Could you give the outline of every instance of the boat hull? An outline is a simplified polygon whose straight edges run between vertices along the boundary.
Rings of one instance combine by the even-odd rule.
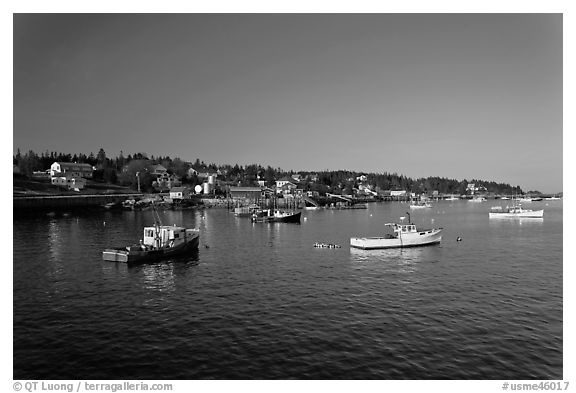
[[[253,217],[253,222],[266,223],[273,223],[277,222],[282,223],[300,223],[301,217],[301,212],[298,212],[293,214],[285,216],[280,217],[270,216]]]
[[[378,237],[366,237],[362,238],[354,237],[350,239],[350,247],[368,250],[384,249],[393,248],[401,248],[425,246],[437,244],[441,242],[442,234],[441,236],[442,229],[432,229],[416,232],[418,233],[396,237],[392,236]]]
[[[103,261],[131,263],[141,263],[171,258],[190,254],[198,250],[199,244],[199,236],[196,236],[185,243],[172,248],[149,250],[137,250],[117,249],[105,249],[102,254]]]
[[[535,211],[525,211],[516,213],[504,212],[490,212],[489,214],[489,218],[497,218],[495,219],[504,218],[543,218],[543,215],[544,211],[542,210],[539,210]]]

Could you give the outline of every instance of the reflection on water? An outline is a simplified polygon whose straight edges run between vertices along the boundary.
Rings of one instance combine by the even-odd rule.
[[[173,292],[175,288],[174,269],[173,264],[155,264],[153,265],[146,265],[142,266],[141,270],[143,274],[144,285],[145,289],[154,290],[161,292]]]
[[[542,225],[544,221],[543,217],[512,217],[508,218],[506,217],[502,217],[504,218],[490,219],[489,222],[490,227],[498,228],[500,227],[530,225],[537,226]]]
[[[419,263],[425,260],[430,260],[431,254],[430,249],[439,247],[434,246],[430,247],[396,248],[389,249],[371,250],[364,250],[350,247],[351,262],[358,264],[354,267],[367,268],[371,269],[373,264],[377,263],[385,265],[386,268],[391,268],[400,273],[412,273],[416,271]]]
[[[62,249],[67,233],[61,230],[60,225],[63,222],[52,218],[48,224],[48,240],[49,251],[51,259],[57,261],[61,259],[62,255]]]

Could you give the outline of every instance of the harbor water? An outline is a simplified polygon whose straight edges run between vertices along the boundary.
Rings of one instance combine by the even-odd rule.
[[[163,223],[201,228],[199,253],[186,258],[134,266],[102,261],[102,249],[135,243],[142,235],[143,227],[153,222],[152,211],[95,211],[53,215],[15,216],[13,224],[13,379],[477,379],[563,379],[562,201],[553,200],[524,204],[528,208],[545,210],[543,219],[489,220],[488,213],[497,200],[474,204],[466,201],[436,201],[431,209],[412,210],[411,219],[421,228],[444,227],[441,245],[400,250],[363,251],[349,248],[349,237],[382,235],[387,230],[384,223],[397,221],[411,209],[401,202],[371,203],[366,210],[331,210],[303,211],[301,224],[255,224],[222,208],[160,212]],[[342,248],[313,248],[315,242],[339,244]]]

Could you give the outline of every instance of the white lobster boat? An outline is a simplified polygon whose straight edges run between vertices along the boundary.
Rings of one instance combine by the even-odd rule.
[[[442,228],[424,229],[418,229],[415,224],[411,223],[409,218],[409,224],[386,223],[385,226],[390,226],[393,230],[393,234],[387,234],[381,237],[352,237],[350,240],[350,247],[367,250],[414,247],[420,246],[431,245],[440,243],[442,236]]]
[[[523,209],[520,204],[516,204],[506,209],[493,209],[489,213],[489,218],[543,218],[544,209],[538,210]]]

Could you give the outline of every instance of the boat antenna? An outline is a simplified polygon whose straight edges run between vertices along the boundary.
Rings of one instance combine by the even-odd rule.
[[[410,214],[411,213],[407,212],[406,213],[408,217],[408,223],[411,224],[411,219]]]

